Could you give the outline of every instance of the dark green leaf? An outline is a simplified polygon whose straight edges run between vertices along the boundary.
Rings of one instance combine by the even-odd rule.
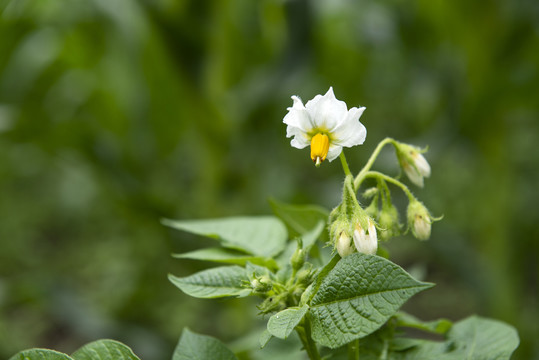
[[[383,325],[410,297],[419,292],[433,286],[433,284],[420,282],[414,279],[399,266],[381,257],[358,253],[354,253],[342,259],[329,273],[322,281],[318,290],[311,301],[312,335],[314,340],[325,346],[336,348],[356,339],[363,337],[373,332]]]

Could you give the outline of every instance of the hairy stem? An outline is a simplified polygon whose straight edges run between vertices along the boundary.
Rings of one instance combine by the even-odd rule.
[[[391,183],[399,187],[406,195],[409,199],[411,201],[415,199],[414,195],[411,192],[406,185],[395,179],[382,173],[375,171],[369,171],[364,174],[363,175],[363,179],[370,178],[375,178],[384,180],[389,183]]]
[[[346,158],[344,154],[344,151],[341,151],[340,156],[341,163],[345,174],[346,176],[350,175],[350,176],[352,175],[347,162]]]
[[[366,174],[370,169],[384,146],[390,143],[395,146],[395,140],[388,137],[381,141],[374,150],[366,164],[355,178],[354,181],[354,188],[357,192],[361,183],[364,179]]]

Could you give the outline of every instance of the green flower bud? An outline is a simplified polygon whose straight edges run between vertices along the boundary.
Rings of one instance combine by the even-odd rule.
[[[423,187],[424,183],[424,177],[429,177],[431,172],[430,166],[422,153],[426,151],[414,146],[402,143],[396,143],[397,155],[400,164],[402,168],[411,182],[420,187]]]
[[[434,220],[425,206],[420,202],[416,200],[410,202],[407,210],[408,226],[411,230],[413,234],[417,239],[422,240],[426,240],[430,237],[431,229],[431,225]]]
[[[272,290],[273,285],[271,279],[266,275],[264,275],[260,277],[256,277],[251,280],[250,284],[253,290],[253,292],[258,293],[265,293],[271,290]]]
[[[286,299],[289,294],[285,292],[283,293],[277,294],[269,297],[264,300],[258,307],[262,314],[266,314],[272,312],[277,312],[283,310],[287,307]]]
[[[362,195],[364,198],[369,199],[373,197],[379,193],[379,189],[376,187],[372,187],[365,190]]]
[[[297,280],[297,282],[305,285],[311,282],[313,273],[312,272],[311,267],[307,268],[305,268],[299,271],[296,276]]]
[[[300,269],[303,265],[305,261],[305,251],[302,249],[298,247],[294,253],[291,258],[291,262],[292,268],[296,271]]]
[[[394,205],[390,204],[386,204],[382,209],[379,215],[378,220],[379,230],[380,228],[379,236],[381,240],[388,240],[392,237],[399,235],[401,226],[399,219],[399,214],[397,209]]]
[[[369,216],[374,219],[378,218],[379,215],[378,200],[376,197],[370,204],[366,209],[365,207],[365,213]]]

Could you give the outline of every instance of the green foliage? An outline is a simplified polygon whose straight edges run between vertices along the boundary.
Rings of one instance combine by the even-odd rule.
[[[329,214],[326,209],[319,206],[311,205],[296,205],[286,204],[273,199],[271,199],[270,204],[274,213],[285,223],[288,229],[290,236],[295,236],[304,234],[315,228],[320,221],[325,222]]]
[[[420,282],[414,279],[401,268],[384,258],[358,253],[354,253],[341,260],[327,275],[323,280],[319,289],[310,302],[310,313],[312,321],[313,339],[323,345],[333,348],[339,347],[353,340],[366,336],[381,327],[410,297],[419,292],[431,288],[433,284]]]
[[[454,324],[447,334],[445,341],[439,342],[413,339],[407,340],[397,338],[394,345],[396,350],[390,354],[396,359],[432,359],[455,360],[466,359],[483,360],[494,359],[505,360],[510,359],[511,355],[517,347],[519,343],[519,338],[514,328],[498,321],[472,316]],[[398,350],[399,346],[407,348],[403,350]],[[374,357],[371,359],[378,359]]]
[[[226,266],[224,267],[218,267],[202,271],[187,277],[182,278],[169,275],[170,281],[188,295],[200,298],[214,298],[234,296],[240,296],[249,294],[250,290],[244,288],[241,282],[249,280],[247,272],[244,268],[237,266]]]
[[[237,250],[244,251],[249,254],[270,257],[280,253],[284,248],[287,236],[286,230],[284,226],[279,220],[274,217],[265,216],[267,217],[236,217],[224,219],[199,220],[181,221],[163,220],[164,224],[173,228],[217,239],[225,247]]]
[[[137,356],[133,354],[132,350],[125,345],[116,341],[110,340],[98,340],[84,346],[72,354],[71,357],[75,360],[140,360]]]
[[[103,339],[87,344],[76,351],[70,356],[56,351],[44,349],[32,349],[23,351],[10,358],[10,360],[140,360],[129,347],[119,342],[113,340]]]
[[[29,350],[22,351],[10,358],[9,360],[72,360],[74,359],[65,354],[56,351],[45,349],[31,349]]]
[[[291,333],[302,320],[308,310],[308,306],[306,304],[300,308],[289,308],[271,316],[267,324],[267,328],[270,334],[274,336],[279,338],[284,339],[288,338]]]
[[[537,9],[536,1],[445,2],[345,1],[340,2],[245,0],[231,2],[169,1],[35,1],[1,0],[0,5],[0,229],[0,353],[2,359],[35,344],[54,348],[83,342],[104,331],[138,344],[141,331],[149,335],[141,346],[155,360],[166,360],[181,327],[194,325],[221,338],[239,336],[248,330],[249,322],[239,319],[232,328],[226,321],[239,313],[236,303],[201,301],[195,306],[164,279],[166,273],[188,274],[200,270],[196,262],[167,259],[169,253],[184,253],[199,245],[156,224],[160,217],[191,218],[267,213],[267,195],[300,204],[313,199],[329,208],[339,196],[332,188],[338,181],[338,161],[315,173],[306,152],[290,150],[280,122],[292,93],[307,99],[331,85],[348,102],[368,107],[364,116],[369,135],[363,149],[346,154],[353,163],[362,163],[378,139],[391,135],[432,146],[427,159],[438,167],[419,194],[434,194],[428,207],[445,217],[428,244],[418,245],[404,238],[387,246],[393,257],[416,269],[426,266],[429,281],[438,282],[437,292],[408,303],[410,311],[430,319],[442,314],[454,320],[475,312],[507,321],[518,328],[523,341],[514,359],[539,359],[537,282],[539,245],[537,241],[539,164],[539,93]],[[383,157],[382,167],[396,173],[396,164]]]
[[[385,144],[405,146],[388,137],[380,143],[357,176],[353,177],[343,154],[341,159],[346,176],[343,189],[342,202],[328,215],[330,243],[338,252],[331,259],[321,260],[319,251],[311,251],[325,226],[321,211],[315,211],[309,206],[297,207],[273,202],[274,211],[289,226],[289,231],[299,236],[297,246],[286,245],[281,233],[268,231],[266,226],[257,226],[258,218],[241,218],[176,222],[168,220],[164,222],[177,229],[220,239],[225,247],[235,243],[237,249],[249,252],[246,248],[248,238],[264,238],[267,247],[272,248],[271,242],[279,244],[278,260],[272,264],[261,262],[254,264],[247,261],[238,266],[212,268],[184,278],[169,277],[171,281],[188,295],[204,298],[256,295],[264,299],[259,306],[261,314],[272,314],[267,323],[267,330],[260,335],[258,342],[263,349],[272,337],[287,339],[295,330],[310,360],[321,360],[319,346],[336,350],[328,356],[339,356],[340,348],[347,344],[349,359],[366,358],[379,359],[452,358],[462,357],[484,359],[492,356],[503,358],[510,356],[519,343],[517,333],[503,323],[482,321],[472,318],[452,326],[450,321],[443,319],[425,322],[405,313],[399,313],[399,308],[412,296],[435,285],[416,280],[402,268],[385,258],[370,254],[378,248],[377,231],[370,213],[363,209],[357,199],[357,192],[365,179],[371,177],[377,180],[377,193],[383,193],[384,203],[391,204],[392,193],[386,183],[396,185],[409,198],[408,215],[416,229],[414,236],[423,241],[430,237],[432,217],[426,218],[427,208],[415,198],[406,185],[394,178],[370,169]],[[445,343],[401,337],[398,332],[403,327],[413,328],[445,336]],[[193,258],[207,260],[212,258],[238,262],[238,257],[211,249],[205,253],[199,250]],[[419,161],[426,176],[430,175],[430,167],[422,156]],[[489,346],[488,342],[503,337],[496,346]],[[319,257],[317,265],[313,264],[311,257]],[[422,215],[418,216],[416,208],[420,205]],[[428,220],[428,234],[423,225]],[[419,183],[415,173],[410,177]],[[184,348],[188,348],[189,341],[185,340]],[[507,338],[507,331],[514,332]],[[378,205],[375,200],[370,207]]]
[[[180,259],[187,259],[209,261],[233,264],[245,266],[247,262],[254,264],[265,266],[272,269],[278,268],[274,259],[258,256],[247,255],[243,253],[229,249],[223,248],[206,248],[180,254],[173,254],[173,257]]]
[[[185,327],[174,353],[172,360],[204,360],[208,359],[223,360],[237,360],[236,356],[223,344],[218,340],[209,336],[196,334]]]

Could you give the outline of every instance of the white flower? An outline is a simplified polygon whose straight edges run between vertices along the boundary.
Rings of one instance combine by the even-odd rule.
[[[368,221],[368,232],[365,232],[365,228],[364,230],[359,223],[356,226],[353,236],[354,243],[358,252],[374,255],[377,251],[378,242],[376,228],[373,221],[370,218]]]
[[[331,86],[325,95],[317,95],[304,105],[299,97],[292,96],[293,106],[288,108],[288,112],[283,121],[287,126],[287,137],[293,137],[291,144],[294,148],[302,149],[311,145],[311,158],[318,167],[326,158],[331,161],[338,157],[344,147],[350,147],[362,144],[366,137],[366,129],[359,119],[366,107],[347,109],[346,103],[335,98],[332,87]]]

